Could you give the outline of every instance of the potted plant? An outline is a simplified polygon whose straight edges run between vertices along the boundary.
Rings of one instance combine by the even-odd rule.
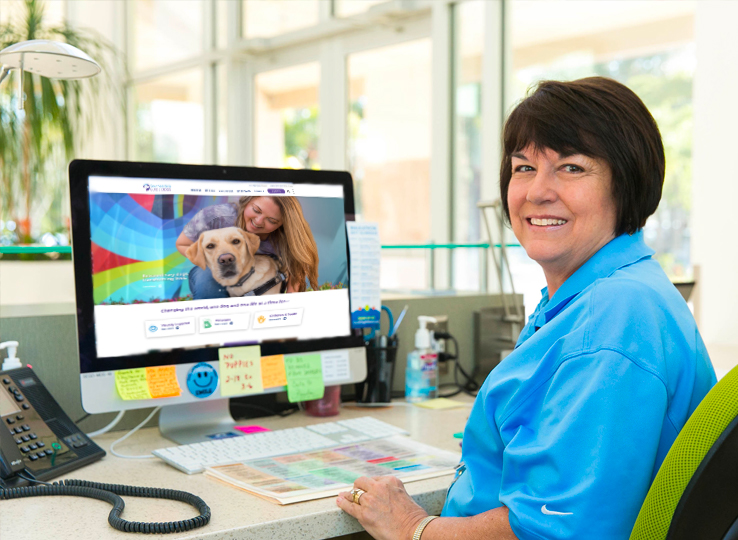
[[[0,243],[30,243],[40,231],[59,232],[68,227],[68,200],[66,180],[67,165],[81,145],[107,113],[121,113],[125,103],[121,82],[125,73],[122,56],[113,45],[93,30],[73,28],[66,23],[56,27],[48,24],[45,18],[45,6],[43,0],[24,0],[19,14],[0,28],[0,49],[25,40],[46,39],[66,42],[84,51],[96,60],[103,70],[101,76],[80,80],[52,80],[25,71],[23,81],[24,105],[19,110],[18,71],[14,69],[0,88],[0,207]],[[12,231],[6,227],[11,222]]]

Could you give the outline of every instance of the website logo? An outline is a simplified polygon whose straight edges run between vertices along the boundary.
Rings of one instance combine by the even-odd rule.
[[[171,192],[171,184],[149,184],[147,183],[142,186],[146,192]]]

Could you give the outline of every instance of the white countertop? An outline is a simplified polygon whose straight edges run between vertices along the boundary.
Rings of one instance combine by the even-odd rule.
[[[190,492],[202,498],[211,508],[212,518],[208,526],[188,532],[154,536],[163,538],[246,539],[315,539],[330,538],[361,531],[360,524],[335,506],[335,497],[283,506],[277,505],[206,477],[202,474],[186,475],[157,459],[122,459],[109,454],[102,460],[62,477],[101,482],[176,489]],[[58,540],[98,540],[104,538],[133,538],[132,533],[117,532],[106,522],[111,505],[98,500],[74,497],[40,497],[0,502],[0,539],[20,539],[49,537]],[[459,442],[452,434],[462,431],[470,411],[468,407],[437,411],[408,406],[402,403],[390,408],[358,408],[344,405],[339,416],[327,418],[308,417],[302,411],[285,418],[273,417],[244,421],[243,424],[259,424],[271,429],[279,429],[369,415],[407,430],[414,439],[445,450],[459,451]],[[195,517],[197,512],[193,507],[174,501],[125,497],[126,507],[121,517],[130,521],[175,521]],[[407,490],[414,499],[430,513],[440,513],[451,475],[407,484]],[[146,428],[115,448],[118,452],[133,455],[146,454],[157,448],[171,446],[171,442],[161,437],[157,428]],[[114,432],[98,437],[96,442],[106,450],[124,432]]]

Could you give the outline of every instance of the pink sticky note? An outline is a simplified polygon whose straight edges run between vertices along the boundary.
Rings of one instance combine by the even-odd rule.
[[[250,434],[262,432],[267,432],[272,430],[261,426],[255,425],[248,425],[246,426],[235,426],[235,429],[240,431],[246,434]]]

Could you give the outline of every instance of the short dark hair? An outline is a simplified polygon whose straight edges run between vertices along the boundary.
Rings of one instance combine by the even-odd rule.
[[[541,81],[529,95],[518,104],[506,120],[503,130],[500,188],[505,219],[510,220],[507,196],[512,173],[512,154],[532,145],[536,150],[550,149],[562,155],[581,154],[607,161],[612,173],[612,195],[617,207],[615,235],[633,234],[644,226],[647,218],[655,212],[661,199],[665,170],[665,158],[662,140],[655,120],[638,96],[624,85],[612,79],[601,77],[590,77],[568,82],[554,81]]]

